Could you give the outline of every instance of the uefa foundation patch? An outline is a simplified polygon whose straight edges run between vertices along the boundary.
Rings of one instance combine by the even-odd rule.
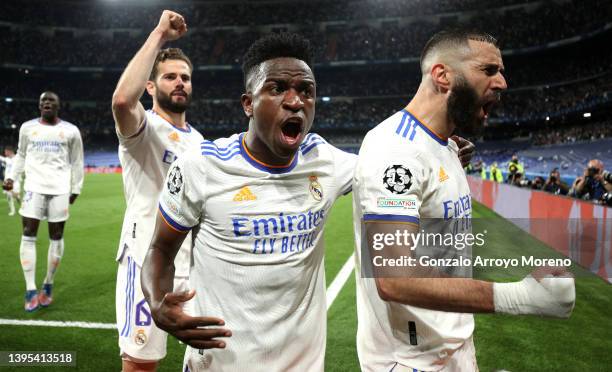
[[[382,208],[390,208],[408,210],[414,211],[417,210],[417,204],[416,197],[395,198],[393,197],[378,197],[377,200],[377,207]]]

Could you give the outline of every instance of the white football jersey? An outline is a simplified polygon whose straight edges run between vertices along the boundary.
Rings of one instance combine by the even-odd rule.
[[[4,171],[5,179],[7,175],[12,173],[13,159],[13,158],[8,157],[0,156],[0,164],[1,162],[4,166]]]
[[[441,138],[406,110],[402,110],[391,116],[369,132],[362,143],[354,176],[353,193],[354,226],[355,230],[358,326],[357,347],[362,370],[370,371],[378,361],[390,361],[421,370],[440,370],[444,365],[444,361],[472,335],[474,324],[473,314],[435,311],[382,300],[379,296],[375,281],[372,277],[362,277],[365,270],[361,263],[362,221],[402,222],[418,224],[431,219],[440,219],[461,224],[468,222],[471,217],[471,201],[469,187],[462,167],[458,158],[458,147],[454,141]]]
[[[159,195],[162,189],[165,176],[172,162],[191,146],[196,147],[203,139],[202,135],[194,128],[188,125],[188,129],[177,128],[151,110],[147,110],[143,124],[137,133],[128,137],[124,137],[117,131],[119,142],[118,154],[122,167],[122,173],[126,203],[126,208],[117,259],[119,261],[127,248],[139,267],[141,266],[150,244],[154,229]],[[176,258],[176,267],[175,276],[185,276],[189,275],[190,251],[190,243],[187,238],[185,243]]]
[[[205,140],[199,149],[183,156],[171,167],[160,198],[160,211],[166,222],[176,230],[185,231],[194,228],[195,242],[193,251],[194,263],[190,275],[190,285],[195,291],[195,315],[221,317],[232,332],[225,349],[204,350],[201,355],[190,347],[187,351],[187,360],[191,359],[190,371],[194,365],[207,365],[210,371],[323,371],[326,335],[326,316],[323,233],[324,223],[335,200],[350,191],[356,156],[337,149],[315,134],[308,134],[288,166],[268,166],[253,158],[245,146],[243,133],[211,142]]]
[[[83,153],[83,145],[79,129],[74,125],[61,119],[57,124],[44,124],[37,118],[23,123],[20,128],[18,148],[11,172],[6,177],[18,181],[25,170],[24,190],[46,195],[80,194],[83,183],[84,172]]]

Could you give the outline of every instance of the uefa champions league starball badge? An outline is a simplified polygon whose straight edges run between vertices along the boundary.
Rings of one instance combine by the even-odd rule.
[[[318,201],[322,201],[323,195],[322,187],[318,181],[318,180],[317,176],[313,175],[312,174],[309,178],[310,181],[309,190],[313,198]]]
[[[400,165],[390,165],[385,171],[383,177],[383,184],[385,188],[389,191],[394,194],[405,194],[410,188],[412,184],[411,179],[412,179],[412,175],[410,171],[407,167]]]
[[[170,193],[170,194],[175,195],[180,191],[183,184],[183,179],[181,171],[179,167],[175,166],[171,171],[168,177],[167,186]]]

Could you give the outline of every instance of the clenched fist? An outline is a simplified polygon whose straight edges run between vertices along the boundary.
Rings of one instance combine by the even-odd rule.
[[[178,39],[182,36],[187,32],[187,26],[183,17],[179,14],[175,12],[168,10],[164,10],[156,27],[155,31],[160,32],[164,41],[172,41]]]

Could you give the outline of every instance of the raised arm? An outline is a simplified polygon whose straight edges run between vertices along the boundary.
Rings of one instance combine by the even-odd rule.
[[[151,33],[141,48],[132,59],[121,76],[112,98],[112,110],[118,132],[123,136],[128,137],[136,133],[142,124],[145,116],[145,111],[140,101],[153,67],[158,52],[165,43],[179,38],[186,33],[187,27],[183,17],[179,14],[168,10],[164,10],[157,26]]]

